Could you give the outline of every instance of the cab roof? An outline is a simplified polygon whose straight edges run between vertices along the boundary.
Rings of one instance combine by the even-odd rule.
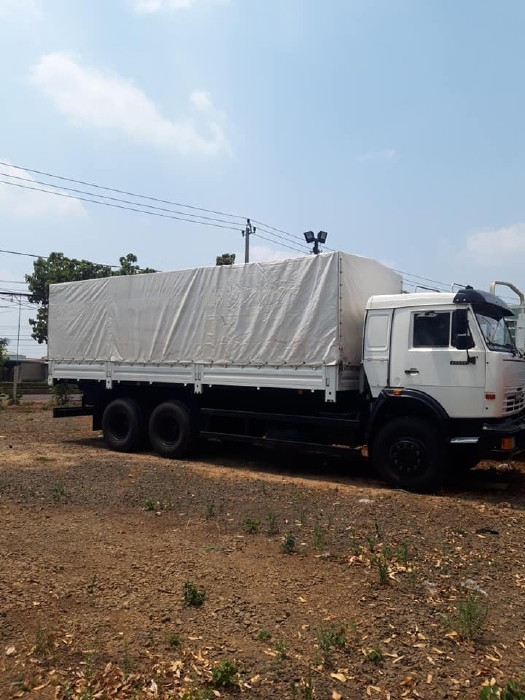
[[[367,304],[367,309],[389,309],[394,307],[433,306],[471,304],[483,304],[493,306],[498,308],[507,316],[513,315],[513,313],[504,301],[498,297],[487,292],[467,287],[455,292],[428,292],[428,291],[404,294],[388,295],[375,295],[370,298]]]

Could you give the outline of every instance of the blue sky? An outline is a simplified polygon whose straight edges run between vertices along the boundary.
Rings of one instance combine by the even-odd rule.
[[[308,229],[329,231],[329,247],[376,258],[401,270],[448,283],[456,281],[487,288],[492,279],[507,279],[525,287],[522,271],[525,249],[523,41],[525,6],[520,0],[323,0],[0,0],[0,83],[3,98],[0,113],[0,161],[203,207],[250,216],[297,236]],[[193,225],[64,199],[0,184],[1,248],[46,254],[53,250],[106,263],[116,263],[120,255],[134,251],[142,264],[163,269],[213,264],[217,254],[236,250],[242,260],[242,237],[237,231]],[[0,253],[0,280],[20,280],[31,268],[31,259]],[[274,240],[252,239],[254,260],[292,253]],[[0,301],[0,335],[13,336],[16,319],[6,302]],[[41,355],[44,349],[30,345],[24,309],[22,353]],[[2,167],[0,171],[26,177],[30,174]],[[300,238],[288,242],[303,249]],[[14,287],[1,281],[0,289]]]

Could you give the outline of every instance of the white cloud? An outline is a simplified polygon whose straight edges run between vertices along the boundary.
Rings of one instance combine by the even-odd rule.
[[[190,96],[190,100],[194,107],[200,111],[205,112],[210,110],[214,107],[209,93],[205,91],[194,91]]]
[[[4,216],[19,219],[28,219],[46,217],[62,217],[83,214],[85,211],[80,201],[66,197],[35,191],[29,188],[33,187],[42,188],[39,184],[31,184],[35,181],[28,172],[10,165],[8,166],[0,166],[0,180],[14,184],[6,184],[0,183],[0,217]],[[2,158],[3,162],[10,162],[6,159]],[[15,177],[24,178],[24,180],[19,180]],[[46,188],[50,190],[55,188]]]
[[[195,0],[135,0],[134,5],[135,11],[139,13],[153,13],[161,11],[173,11],[178,9],[187,8],[194,4]]]
[[[0,0],[0,18],[4,18],[9,16],[32,15],[36,17],[40,16],[40,8],[37,0]]]
[[[214,109],[210,95],[202,92],[192,93],[202,106],[204,95],[206,99],[206,116],[202,115],[200,125],[190,118],[171,120],[163,116],[147,95],[129,81],[118,76],[82,66],[76,59],[67,53],[57,52],[43,55],[32,71],[32,80],[52,101],[59,111],[70,118],[75,127],[89,127],[117,131],[141,143],[165,149],[171,149],[183,154],[195,153],[205,156],[213,156],[231,151],[223,127],[224,115]],[[191,100],[195,106],[195,97]]]
[[[198,0],[133,0],[133,9],[140,14],[151,14],[159,12],[173,12],[181,9],[185,9],[189,8],[195,4]],[[216,4],[227,4],[230,0],[211,0]]]
[[[387,149],[376,151],[369,151],[361,154],[357,156],[357,160],[362,163],[367,162],[378,162],[380,161],[393,162],[397,160],[398,155],[396,150],[392,148]]]
[[[480,266],[493,266],[505,262],[509,267],[517,262],[516,256],[525,255],[525,223],[516,223],[509,226],[497,229],[487,230],[472,233],[467,236],[465,249],[466,255],[471,262]]]

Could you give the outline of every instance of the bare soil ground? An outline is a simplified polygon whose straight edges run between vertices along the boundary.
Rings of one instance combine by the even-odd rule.
[[[367,474],[366,467],[317,457],[207,444],[193,461],[169,462],[148,454],[124,455],[108,452],[87,419],[54,420],[41,404],[0,411],[0,699],[181,698],[199,700],[210,697],[350,700],[364,698],[478,698],[484,682],[503,683],[525,670],[525,471],[522,463],[483,465],[461,480],[452,481],[442,495],[428,497],[390,490]]]

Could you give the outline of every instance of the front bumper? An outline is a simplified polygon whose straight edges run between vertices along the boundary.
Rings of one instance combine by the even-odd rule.
[[[504,455],[508,456],[525,450],[525,410],[518,414],[498,421],[488,422],[483,425],[482,433],[480,437],[479,444],[482,457],[500,457]]]

